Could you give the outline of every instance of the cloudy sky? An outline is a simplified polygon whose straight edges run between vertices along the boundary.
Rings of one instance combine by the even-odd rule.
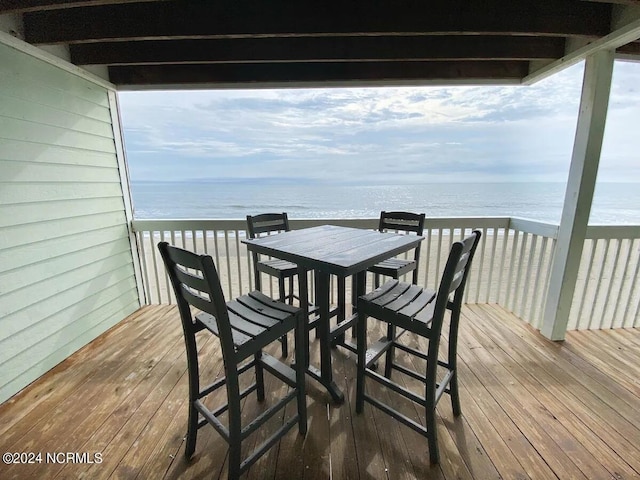
[[[430,87],[152,92],[123,92],[119,94],[131,180],[166,180],[264,178],[371,183],[375,184],[480,181],[566,181],[576,124],[583,70],[582,63],[529,87]],[[639,125],[640,121],[640,64],[616,62],[605,137],[598,181],[640,181]]]

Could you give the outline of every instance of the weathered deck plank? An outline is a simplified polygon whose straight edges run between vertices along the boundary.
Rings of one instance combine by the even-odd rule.
[[[162,307],[154,311],[141,309],[129,317],[126,322],[120,323],[69,359],[57,366],[47,373],[48,382],[35,382],[0,406],[0,434],[3,438],[3,444],[9,446],[25,433],[24,429],[9,429],[21,420],[26,425],[34,425],[51,413],[49,410],[96,373],[95,365],[84,361],[89,358],[102,362],[108,362],[117,356],[126,343],[122,341],[122,336],[131,335],[130,348],[136,348],[136,344],[145,340],[144,332],[150,330],[156,317],[160,315]],[[110,343],[110,348],[99,348],[108,338]],[[163,307],[167,310],[171,307]]]
[[[438,405],[438,424],[442,462],[437,466],[429,465],[425,439],[366,404],[363,415],[355,415],[355,356],[339,349],[333,351],[336,381],[347,397],[343,406],[333,405],[317,383],[308,379],[309,432],[303,439],[295,428],[250,469],[244,478],[364,479],[421,478],[446,480],[456,478],[640,478],[640,419],[637,414],[640,403],[640,329],[570,332],[562,345],[550,342],[500,307],[491,305],[464,306],[459,345],[462,417],[454,419],[447,397]],[[26,465],[0,465],[0,478],[159,478],[172,479],[227,478],[226,445],[211,427],[200,430],[195,456],[189,463],[183,457],[187,409],[186,364],[181,330],[175,307],[155,306],[140,310],[0,407],[0,445],[2,452],[101,452],[102,463],[47,463]],[[210,338],[201,344],[202,374],[211,380],[222,374],[218,342]],[[268,398],[282,394],[288,388],[266,375]],[[421,410],[408,403],[397,407],[420,423],[425,421]],[[264,408],[252,395],[244,403],[243,414],[249,416]],[[371,386],[390,403],[395,398],[378,385]],[[282,423],[286,415],[277,415],[266,426],[273,429]],[[414,368],[424,368],[416,361],[399,352],[400,362],[410,362]],[[258,431],[247,445],[247,449],[260,442],[264,433]],[[371,339],[380,335],[380,327],[373,325]],[[403,378],[404,385],[415,388],[415,380]],[[312,361],[317,361],[317,344],[315,340]],[[272,354],[279,355],[277,344]]]
[[[637,440],[640,436],[640,430],[631,423],[638,421],[638,397],[615,381],[615,377],[608,375],[612,370],[601,371],[602,362],[594,363],[596,359],[591,353],[595,345],[600,343],[600,337],[608,335],[607,330],[591,335],[585,335],[586,332],[570,332],[568,340],[563,346],[554,344],[537,335],[531,338],[532,342],[522,345],[522,351],[532,351],[531,356],[523,365],[528,371],[542,376],[544,389],[538,388],[533,391],[538,395],[545,395],[548,389],[551,400],[548,401],[548,407],[555,407],[551,415],[560,416],[559,408],[565,407],[572,413],[571,417],[563,416],[575,421],[579,428],[571,425],[568,430],[577,436],[582,433],[583,441],[592,445],[589,453],[602,461],[599,457],[609,455],[619,461],[607,464],[613,472],[628,471],[629,467],[636,472],[640,472],[640,452]],[[577,348],[576,337],[590,337],[589,341],[580,343],[581,348]],[[514,325],[521,332],[527,333],[531,329],[524,325]],[[517,333],[511,332],[513,341]],[[639,370],[636,364],[636,376]],[[558,420],[555,416],[551,420]],[[555,423],[551,421],[545,425]]]

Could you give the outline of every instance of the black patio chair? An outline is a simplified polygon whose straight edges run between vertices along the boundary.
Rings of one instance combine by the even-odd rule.
[[[358,312],[357,345],[358,355],[356,397],[356,413],[362,413],[366,401],[427,438],[431,463],[439,463],[436,422],[436,404],[444,393],[450,394],[454,416],[459,416],[461,412],[458,390],[456,361],[457,353],[457,336],[461,306],[466,282],[476,248],[482,233],[477,230],[462,241],[453,244],[437,291],[422,288],[417,285],[391,280],[372,292],[358,298]],[[418,404],[425,409],[426,426],[421,424],[401,413],[393,407],[369,395],[365,390],[365,378],[378,382],[394,392]],[[367,350],[367,317],[373,317],[403,330],[397,335],[384,337]],[[425,375],[395,362],[395,347],[427,361]],[[391,370],[396,370],[424,383],[426,393],[416,393],[391,380]],[[438,361],[438,354],[441,332],[446,309],[451,310],[448,343],[447,361]],[[428,340],[427,352],[399,343],[399,339],[407,330]],[[373,367],[377,359],[385,353],[385,376],[374,371]],[[439,366],[444,370],[444,376],[438,384],[436,374]]]
[[[419,236],[423,235],[425,218],[425,213],[419,213],[395,211],[391,212],[381,211],[380,216],[378,230],[381,232],[393,231],[394,232],[404,232],[408,234],[415,234]],[[391,258],[380,262],[367,270],[374,274],[374,288],[378,288],[380,284],[380,276],[386,276],[397,279],[408,273],[413,272],[412,279],[412,283],[416,284],[418,276],[418,268],[421,243],[414,250],[413,259]],[[388,324],[388,337],[393,338],[395,334],[395,328],[392,324]],[[356,287],[354,282],[352,288],[353,294],[352,296],[354,306],[357,301],[355,298]],[[352,337],[356,337],[356,327],[354,326],[351,331]],[[364,285],[362,291],[366,291],[366,285]]]
[[[262,291],[261,273],[267,274],[276,278],[278,282],[278,290],[279,294],[278,299],[282,302],[288,301],[289,304],[293,304],[293,300],[297,298],[294,294],[294,278],[297,274],[297,265],[291,262],[279,259],[261,259],[257,252],[252,252],[253,267],[256,290]],[[248,238],[256,238],[262,235],[267,234],[288,231],[290,230],[287,213],[269,213],[252,216],[253,215],[246,215]],[[288,343],[286,335],[279,340],[282,342],[282,354],[285,358],[288,354]],[[288,280],[289,288],[287,294],[285,290],[285,280]]]
[[[189,413],[185,452],[187,460],[194,454],[198,429],[207,424],[211,424],[229,445],[229,479],[236,479],[297,423],[301,434],[306,434],[307,425],[305,389],[305,322],[301,309],[273,300],[257,290],[226,303],[214,262],[210,256],[194,254],[161,241],[158,245],[174,290],[182,323],[186,347],[189,379]],[[224,366],[225,376],[204,388],[200,388],[200,380],[196,334],[205,330],[219,338]],[[255,390],[259,402],[265,400],[264,369],[291,387],[288,393],[246,425],[242,425],[241,401]],[[297,412],[243,460],[241,452],[242,441],[295,399],[297,400]],[[291,331],[295,330],[295,371],[264,352],[263,348]],[[228,399],[224,405],[211,409],[206,406],[203,399],[225,385]],[[239,376],[253,368],[255,372],[255,381],[248,387],[241,391]],[[228,416],[227,427],[219,418],[226,412]],[[200,310],[194,316],[191,307]]]
[[[378,230],[381,232],[390,231],[394,231],[410,233],[414,233],[420,236],[423,234],[425,218],[425,213],[418,214],[410,212],[390,212],[382,211],[380,215]],[[380,276],[387,276],[396,279],[410,272],[413,272],[412,283],[417,283],[418,267],[420,252],[420,243],[414,250],[414,259],[408,259],[392,258],[383,261],[368,269],[368,271],[374,273],[374,287],[377,288],[380,284]]]

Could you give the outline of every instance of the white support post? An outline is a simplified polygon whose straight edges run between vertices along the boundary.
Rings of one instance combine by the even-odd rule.
[[[555,253],[552,265],[547,298],[543,313],[542,334],[552,340],[564,340],[579,268],[593,198],[606,120],[614,59],[614,50],[601,50],[586,58],[584,77],[578,120],[569,175]]]

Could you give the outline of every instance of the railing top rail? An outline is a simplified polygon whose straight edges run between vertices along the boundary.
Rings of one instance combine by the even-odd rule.
[[[135,231],[186,230],[244,230],[246,226],[246,219],[133,219],[132,226]],[[459,228],[463,226],[471,226],[475,228],[507,228],[511,217],[430,217],[425,220],[425,228]],[[291,228],[303,228],[325,224],[363,228],[377,228],[379,217],[371,218],[338,219],[332,218],[310,218],[290,219]]]
[[[586,238],[589,239],[629,239],[640,238],[640,225],[592,225],[587,227]]]
[[[132,222],[132,228],[136,231],[151,231],[192,230],[246,230],[246,219],[134,219]]]
[[[559,226],[555,224],[530,219],[515,217],[426,217],[425,222],[425,229],[451,229],[464,227],[481,228],[511,229],[553,239],[557,238]],[[246,230],[246,219],[133,219],[132,224],[134,231],[181,231],[197,230],[242,231]],[[378,224],[378,218],[337,219],[333,218],[303,218],[290,220],[291,228],[296,229],[326,224],[376,229]],[[592,225],[587,228],[586,239],[640,238],[640,225]]]
[[[538,235],[545,237],[556,239],[557,237],[559,226],[555,224],[524,218],[516,217],[510,217],[509,228],[527,233]]]

